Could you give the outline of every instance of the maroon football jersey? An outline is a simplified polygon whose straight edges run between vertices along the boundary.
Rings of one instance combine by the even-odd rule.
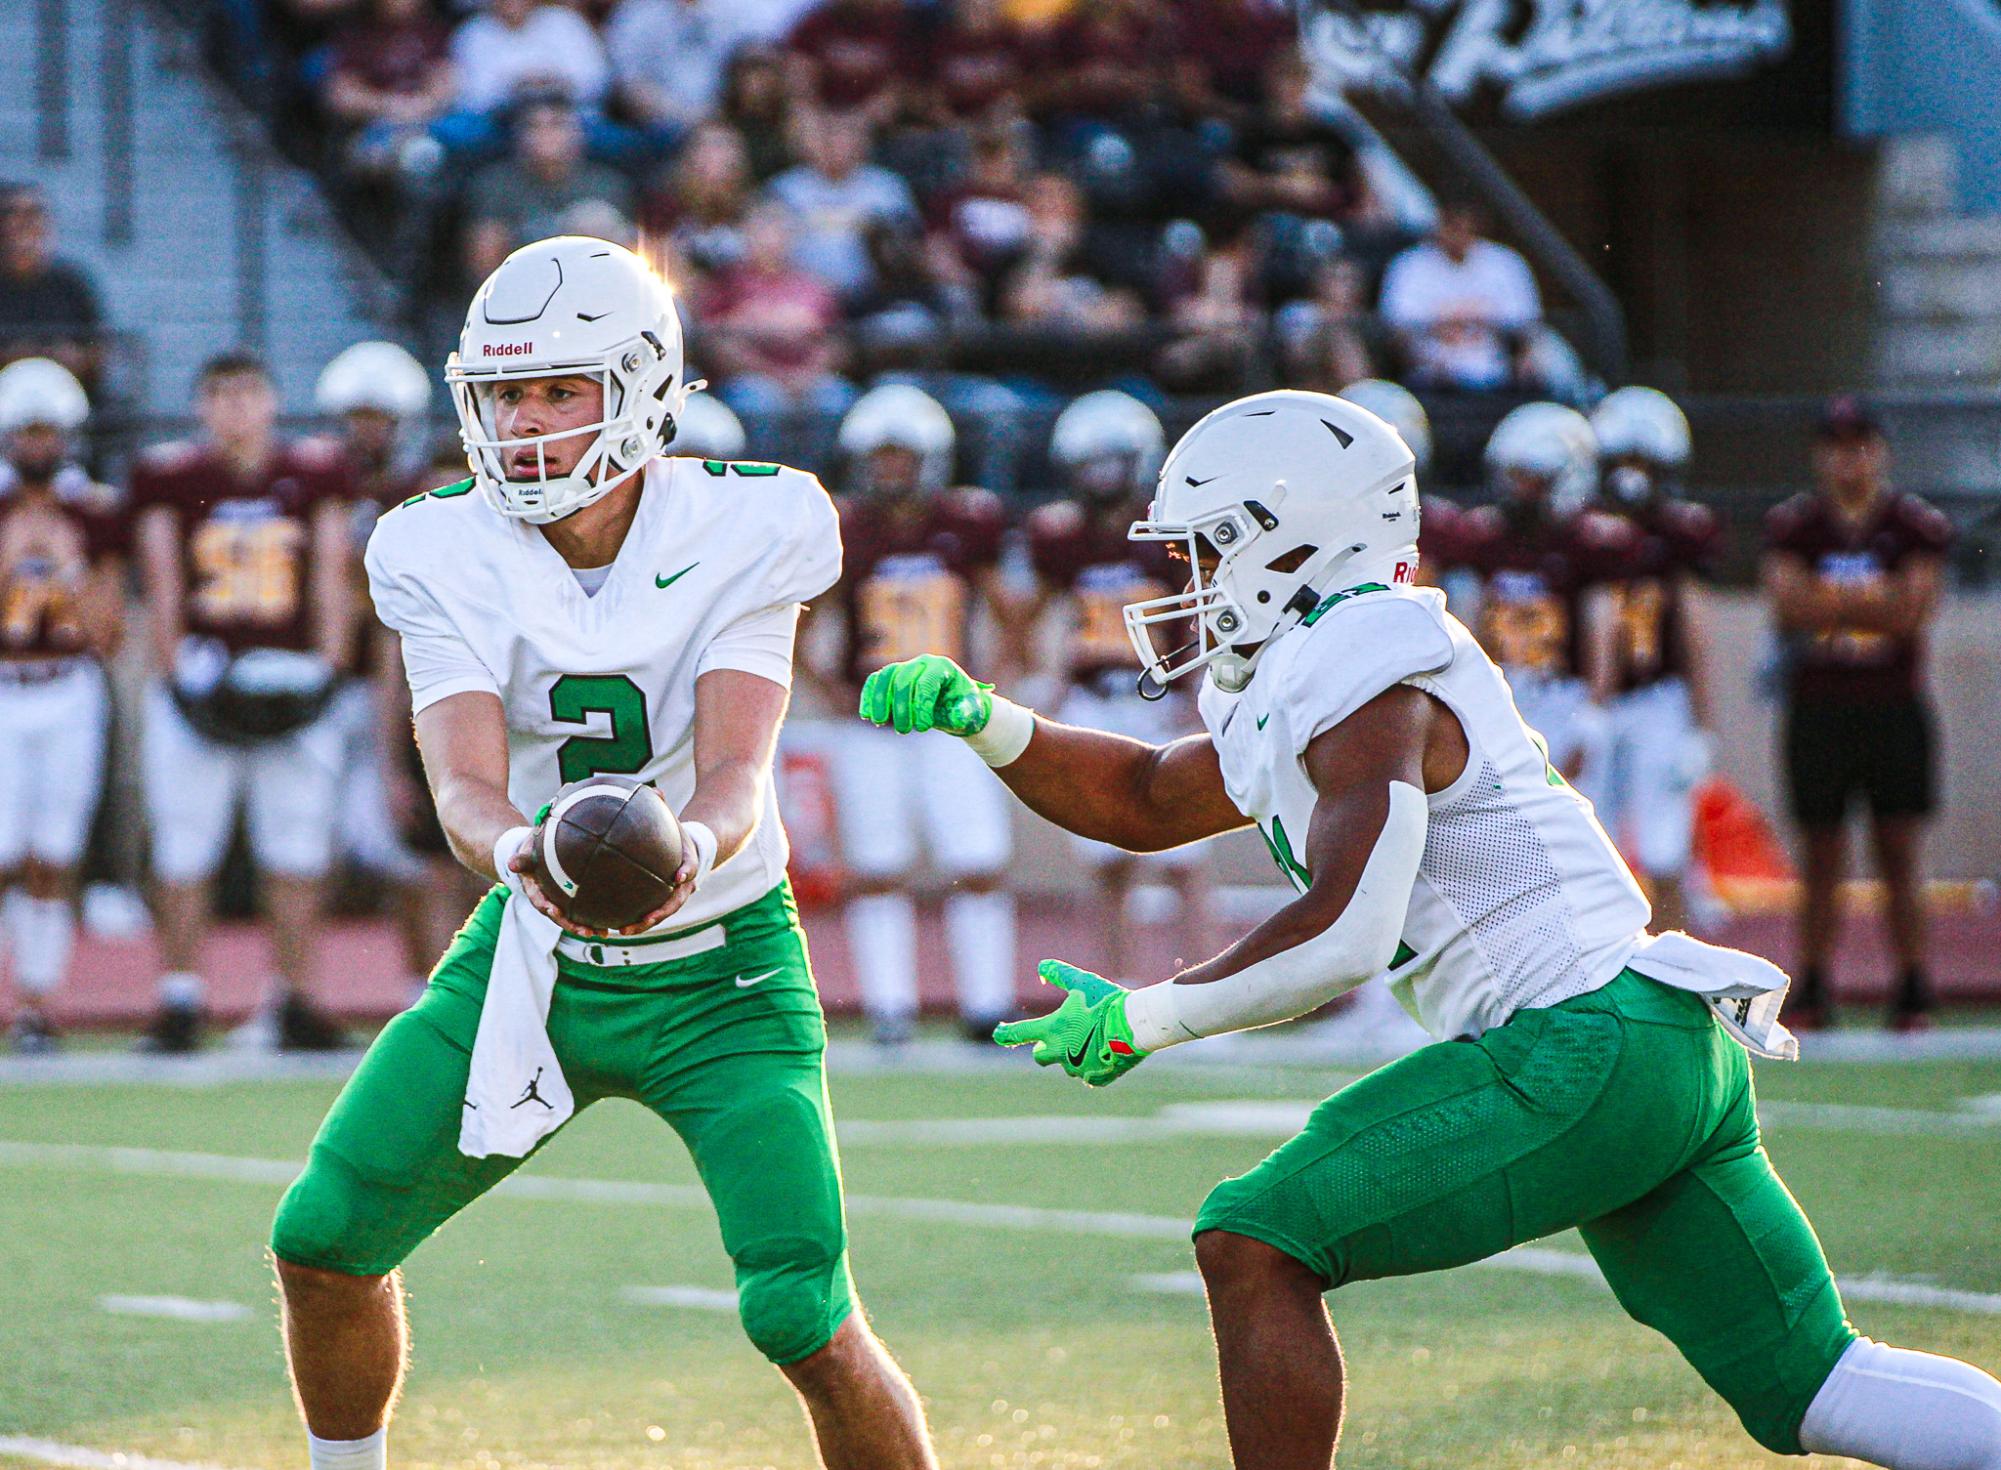
[[[1164,542],[1133,542],[1126,537],[1130,525],[1148,513],[1145,501],[1099,506],[1068,500],[1045,504],[1030,515],[1025,524],[1033,568],[1046,586],[1071,595],[1076,611],[1065,648],[1066,671],[1073,681],[1084,682],[1111,671],[1137,677],[1138,661],[1124,626],[1123,609],[1128,604],[1166,595],[1189,580],[1185,569],[1178,569]]]
[[[234,652],[252,648],[312,649],[314,645],[310,592],[311,520],[323,501],[351,499],[351,484],[343,460],[325,440],[278,446],[266,468],[252,478],[239,478],[214,447],[195,443],[175,443],[148,451],[134,467],[129,512],[134,521],[156,506],[172,511],[182,552],[184,628],[189,633],[218,639]]]
[[[1507,673],[1561,678],[1583,676],[1582,602],[1586,591],[1621,574],[1629,566],[1639,538],[1633,528],[1618,518],[1590,510],[1564,518],[1513,506],[1483,506],[1466,511],[1459,520],[1455,557],[1482,580],[1478,641]]]
[[[124,526],[116,511],[115,494],[72,467],[59,472],[53,490],[30,493],[17,487],[0,487],[0,663],[76,657],[91,651],[79,615],[79,603],[93,570],[125,552]]]
[[[1696,502],[1667,498],[1618,513],[1639,533],[1628,570],[1614,583],[1617,608],[1615,687],[1621,693],[1687,674],[1682,635],[1683,597],[1688,577],[1708,574],[1722,546],[1723,526],[1713,512]]]
[[[1438,586],[1444,574],[1463,565],[1466,559],[1462,544],[1465,533],[1466,510],[1456,502],[1443,496],[1426,493],[1421,497],[1419,545],[1420,561],[1418,581],[1425,585]]]
[[[1878,584],[1904,570],[1915,558],[1942,557],[1955,539],[1952,524],[1941,512],[1915,495],[1883,494],[1859,521],[1842,516],[1826,496],[1803,492],[1773,509],[1765,521],[1766,546],[1771,552],[1798,557],[1815,577],[1850,585]],[[1791,690],[1794,697],[1864,703],[1892,702],[1913,697],[1920,687],[1923,635],[1904,637],[1872,629],[1843,628],[1802,635],[1793,651]]]
[[[857,685],[870,673],[888,664],[927,653],[939,654],[964,664],[978,576],[998,563],[1006,521],[1005,508],[997,495],[981,489],[960,488],[934,498],[907,502],[864,497],[839,499],[844,568],[837,592],[844,612],[845,640],[841,667],[846,677]]]

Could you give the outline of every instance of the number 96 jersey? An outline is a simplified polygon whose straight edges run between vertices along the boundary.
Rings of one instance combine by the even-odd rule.
[[[789,685],[797,607],[834,585],[841,568],[841,535],[832,503],[813,475],[774,465],[658,457],[647,464],[637,514],[603,582],[592,595],[537,528],[495,513],[468,480],[411,498],[377,522],[365,558],[376,612],[400,636],[416,712],[457,692],[486,691],[501,698],[509,734],[509,800],[532,815],[564,784],[596,773],[632,776],[652,783],[679,812],[694,792],[693,735],[696,679],[714,669],[737,669]],[[762,897],[784,877],[788,847],[769,785],[762,820],[744,849],[714,872],[670,923],[675,929],[696,926]]]
[[[211,445],[171,443],[146,453],[134,467],[129,508],[134,521],[157,508],[173,513],[183,564],[183,616],[186,633],[218,639],[233,652],[261,648],[310,650],[314,644],[311,596],[311,521],[322,502],[348,500],[352,491],[347,467],[336,449],[318,440],[279,446],[267,466],[254,477],[240,477]]]

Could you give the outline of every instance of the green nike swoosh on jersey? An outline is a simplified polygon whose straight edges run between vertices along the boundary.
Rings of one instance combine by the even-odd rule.
[[[1270,717],[1269,714],[1256,718],[1255,724],[1257,729],[1261,731],[1266,725]]]
[[[655,583],[657,589],[664,589],[694,569],[700,562],[694,563],[669,576],[663,577],[656,574]]]

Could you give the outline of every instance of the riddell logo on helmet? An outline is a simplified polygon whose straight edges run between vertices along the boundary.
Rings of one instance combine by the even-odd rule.
[[[484,344],[482,348],[482,356],[487,358],[525,356],[533,353],[535,345],[531,342],[517,343]]]

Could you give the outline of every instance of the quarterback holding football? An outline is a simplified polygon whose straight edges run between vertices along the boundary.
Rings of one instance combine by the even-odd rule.
[[[655,1111],[687,1144],[716,1210],[747,1335],[798,1389],[828,1467],[927,1467],[934,1463],[916,1394],[862,1318],[849,1272],[841,1185],[823,1073],[825,1026],[786,874],[787,842],[774,802],[770,765],[789,694],[798,608],[838,579],[842,548],[834,506],[813,476],[777,465],[666,456],[687,396],[679,321],[671,292],[631,251],[598,240],[560,236],[516,250],[477,291],[447,373],[473,475],[406,501],[379,520],[365,557],[375,609],[399,638],[423,761],[443,829],[461,862],[496,883],[436,967],[422,999],[383,1030],[330,1112],[272,1227],[290,1366],[316,1470],[380,1470],[407,1347],[399,1265],[429,1234],[503,1179],[576,1112],[605,1097],[630,1097]],[[564,912],[604,913],[574,893],[555,851],[567,810],[587,795],[652,786],[678,816],[678,856],[658,906],[617,932],[575,923]]]
[[[1648,903],[1602,829],[1518,713],[1506,679],[1433,590],[1415,585],[1419,515],[1412,452],[1387,424],[1355,404],[1316,393],[1278,390],[1225,405],[1194,426],[1165,461],[1149,515],[1129,533],[1179,553],[1188,587],[1125,609],[1147,690],[1198,674],[1203,732],[1161,746],[1050,721],[1000,697],[943,658],[922,656],[879,671],[862,691],[862,716],[904,732],[935,730],[965,739],[1028,807],[1072,831],[1136,851],[1158,850],[1256,823],[1296,897],[1213,960],[1135,989],[1053,960],[1042,977],[1067,993],[1053,1015],[1001,1026],[995,1037],[1096,1086],[1111,1083],[1161,1049],[1302,1015],[1386,969],[1404,1006],[1438,1039],[1321,1103],[1301,1133],[1207,1198],[1192,1228],[1218,1345],[1226,1426],[1240,1470],[1326,1470],[1342,1424],[1345,1370],[1322,1295],[1349,1282],[1448,1269],[1575,1226],[1629,1315],[1665,1334],[1769,1450],[1844,1455],[1904,1470],[2001,1467],[2001,1382],[1964,1362],[1871,1342],[1850,1325],[1817,1238],[1760,1145],[1747,1050],[1787,1057],[1798,1049],[1777,1018],[1787,978],[1765,961],[1674,933],[1650,935]],[[1192,620],[1181,647],[1157,653],[1153,627]]]

